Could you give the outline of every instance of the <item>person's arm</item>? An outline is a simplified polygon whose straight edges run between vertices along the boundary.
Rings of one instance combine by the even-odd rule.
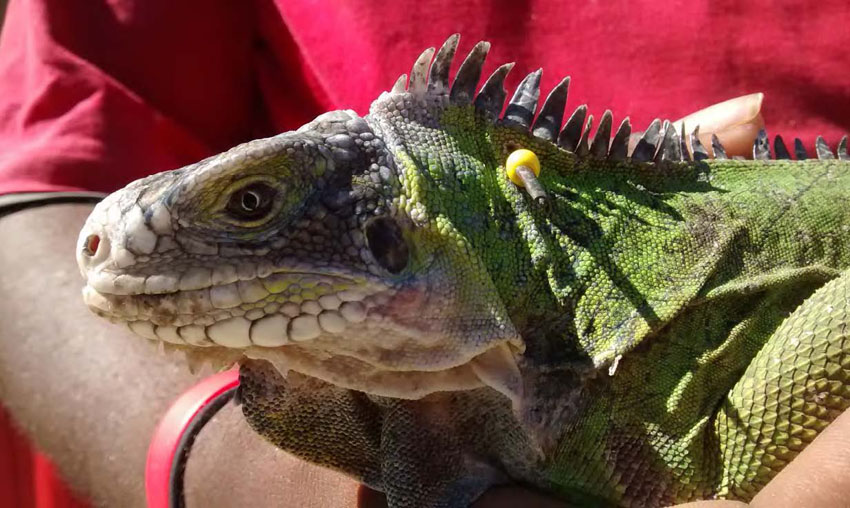
[[[162,354],[127,330],[98,319],[83,304],[80,296],[81,282],[73,251],[80,227],[91,209],[91,205],[52,205],[15,212],[0,219],[0,275],[0,399],[37,445],[56,461],[59,470],[75,490],[90,497],[97,506],[144,506],[143,473],[148,440],[157,421],[172,400],[209,371],[191,375],[181,355]],[[295,459],[265,442],[248,428],[238,407],[230,405],[201,432],[188,465],[186,480],[188,506],[354,506],[358,487],[354,481]]]

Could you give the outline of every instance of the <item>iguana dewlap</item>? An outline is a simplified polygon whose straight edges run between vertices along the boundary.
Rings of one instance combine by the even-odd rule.
[[[81,234],[76,254],[87,284],[82,293],[91,310],[149,339],[169,343],[196,356],[241,362],[242,406],[250,424],[273,443],[308,460],[343,471],[386,493],[391,507],[467,506],[492,484],[521,483],[577,503],[656,506],[699,498],[750,498],[850,404],[850,206],[850,172],[845,137],[835,156],[819,138],[815,160],[791,160],[782,140],[759,135],[752,160],[727,160],[718,142],[708,152],[694,135],[681,136],[669,123],[652,122],[633,151],[627,150],[630,124],[623,121],[613,137],[611,112],[604,113],[594,136],[582,105],[562,127],[568,79],[552,90],[538,111],[540,70],[525,77],[505,109],[503,81],[512,65],[500,66],[476,92],[489,44],[478,43],[449,80],[458,37],[453,35],[436,54],[425,50],[409,74],[376,100],[365,118],[350,111],[329,112],[294,132],[249,142],[190,166],[138,180],[97,205]],[[519,148],[528,150],[539,160],[541,200],[506,176],[506,159]]]

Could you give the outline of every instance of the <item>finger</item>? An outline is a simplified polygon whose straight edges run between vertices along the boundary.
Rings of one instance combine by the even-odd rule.
[[[701,143],[712,153],[711,146],[712,134],[716,134],[729,157],[735,156],[752,157],[752,149],[754,141],[760,129],[764,128],[764,122],[761,112],[763,94],[757,93],[731,99],[708,107],[686,116],[673,123],[676,131],[680,132],[684,122],[686,134],[690,134],[699,125]],[[642,135],[642,132],[634,132],[630,138],[630,150],[632,150]]]
[[[358,497],[356,508],[387,508],[387,501],[385,495],[368,487],[361,485],[357,493]]]
[[[747,504],[739,501],[719,500],[712,500],[708,501],[698,501],[675,505],[675,508],[748,508]]]
[[[495,487],[486,492],[473,504],[473,508],[513,508],[517,506],[533,506],[537,508],[567,508],[568,504],[519,487]],[[363,485],[358,493],[358,508],[386,508],[387,504],[384,495]]]
[[[764,96],[761,92],[728,100],[703,109],[674,122],[677,132],[681,130],[682,122],[685,126],[686,132],[690,133],[698,124],[700,128],[700,140],[704,146],[711,147],[711,134],[716,134],[729,156],[742,156],[751,158],[753,144],[758,133],[765,126],[761,111]]]
[[[562,501],[559,501],[525,489],[517,487],[496,487],[487,491],[473,504],[473,508],[512,508],[520,506],[532,506],[536,508],[565,508],[571,506]]]
[[[823,508],[846,507],[850,498],[850,419],[850,411],[846,411],[832,423],[795,459],[784,468],[750,503],[754,507],[797,508],[807,506],[815,506]]]

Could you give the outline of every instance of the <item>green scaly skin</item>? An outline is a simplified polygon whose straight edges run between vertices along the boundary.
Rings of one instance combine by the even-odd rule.
[[[94,312],[193,355],[241,362],[243,411],[250,424],[273,443],[307,460],[343,471],[386,493],[391,507],[465,507],[492,485],[517,482],[580,504],[656,506],[702,498],[750,499],[850,404],[850,270],[849,163],[843,160],[726,160],[643,162],[579,155],[530,133],[528,125],[495,120],[456,80],[452,94],[439,68],[452,60],[456,37],[439,52],[426,84],[429,51],[416,63],[409,87],[381,95],[363,120],[351,112],[328,113],[295,132],[252,142],[178,171],[156,174],[113,194],[97,207],[82,232],[78,257],[87,284],[83,295]],[[547,203],[542,206],[506,178],[504,160],[520,146],[538,154]],[[458,75],[477,77],[487,47],[479,45]]]

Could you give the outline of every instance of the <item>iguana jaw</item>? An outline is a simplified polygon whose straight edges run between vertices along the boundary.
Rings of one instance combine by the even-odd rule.
[[[228,261],[256,275],[241,281],[238,273],[222,274],[211,268],[203,278],[196,273],[205,261],[200,256],[192,260],[194,273],[187,276],[174,261],[150,261],[120,268],[105,248],[117,239],[102,235],[104,258],[80,264],[88,283],[83,290],[84,302],[97,314],[114,322],[123,322],[137,335],[194,352],[190,355],[235,361],[243,357],[268,360],[282,373],[292,370],[341,386],[383,396],[414,399],[439,391],[454,391],[490,386],[517,402],[521,392],[521,379],[514,352],[522,345],[511,326],[480,327],[482,311],[465,309],[445,294],[451,277],[435,267],[422,277],[390,282],[377,275],[326,266],[318,267],[293,259],[278,259],[275,264],[260,263],[247,257]],[[89,235],[85,229],[79,240],[83,249]],[[223,266],[222,259],[212,259],[212,266]],[[157,284],[148,283],[151,273],[156,274]]]
[[[276,348],[250,348],[244,352],[247,358],[267,360],[283,373],[293,370],[326,381],[335,385],[361,391],[375,395],[406,399],[418,399],[435,392],[468,390],[488,385],[506,396],[516,405],[522,396],[522,380],[513,349],[507,342],[502,342],[465,362],[453,367],[433,371],[413,370],[387,370],[349,356],[339,355],[325,355],[322,351],[300,346]]]
[[[458,355],[443,348],[439,322],[424,326],[406,319],[395,319],[390,315],[400,307],[410,307],[411,289],[386,288],[370,293],[346,289],[334,295],[324,295],[318,301],[272,303],[256,307],[240,316],[229,317],[216,321],[210,314],[200,319],[172,314],[164,310],[188,306],[204,306],[210,299],[202,295],[207,289],[156,295],[115,295],[100,293],[89,285],[83,289],[84,301],[95,313],[114,322],[125,322],[131,331],[147,339],[164,342],[182,349],[194,357],[208,356],[210,360],[234,362],[243,357],[270,361],[283,375],[291,370],[344,387],[376,395],[416,400],[433,392],[466,390],[489,385],[516,403],[522,395],[522,380],[515,358],[515,344],[507,339],[487,344],[467,355]],[[419,354],[410,359],[390,357],[397,351],[405,351],[404,344],[421,344]],[[293,322],[307,322],[307,328],[316,327],[317,331],[293,329]],[[441,359],[423,364],[418,358]]]

